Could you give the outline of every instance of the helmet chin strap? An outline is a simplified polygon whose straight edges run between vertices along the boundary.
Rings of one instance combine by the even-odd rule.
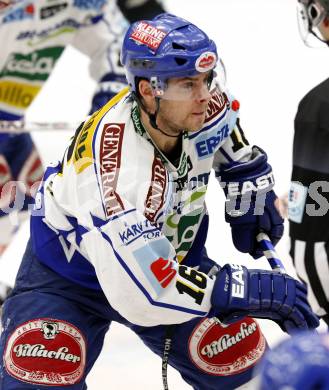
[[[177,138],[181,136],[181,134],[175,135],[171,135],[159,128],[156,122],[157,117],[160,107],[160,99],[159,97],[155,97],[156,103],[156,108],[155,113],[152,114],[145,110],[145,106],[144,105],[142,106],[144,110],[148,116],[150,121],[150,123],[152,126],[154,128],[160,131],[160,132],[168,137],[175,138]]]
[[[140,95],[135,91],[132,92],[132,96],[133,98],[147,115],[149,119],[151,126],[155,129],[159,131],[164,135],[171,138],[179,138],[182,134],[174,135],[169,134],[157,126],[157,118],[160,108],[160,97],[156,95],[156,91],[159,90],[159,91],[163,89],[163,85],[159,85],[159,80],[155,77],[151,77],[149,81],[151,85],[154,95],[156,106],[155,112],[154,113],[150,113]]]
[[[329,41],[321,38],[311,29],[309,30],[311,34],[317,38],[319,40],[325,44],[329,47]]]
[[[162,133],[163,134],[168,137],[174,138],[178,138],[182,135],[180,134],[176,135],[172,135],[167,133],[158,127],[157,123],[156,122],[157,117],[160,107],[160,98],[156,97],[155,96],[156,102],[156,109],[154,114],[150,113],[146,107],[143,101],[138,95],[138,94],[134,92],[132,93],[133,99],[135,99],[145,113],[148,115],[151,126]]]

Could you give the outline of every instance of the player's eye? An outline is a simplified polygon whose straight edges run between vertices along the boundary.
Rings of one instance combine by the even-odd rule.
[[[191,90],[193,88],[194,84],[192,81],[187,81],[189,82],[186,82],[182,84],[182,88],[186,90]]]

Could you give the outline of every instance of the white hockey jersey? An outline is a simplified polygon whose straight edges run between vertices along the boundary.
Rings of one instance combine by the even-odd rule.
[[[108,72],[124,76],[123,68],[119,64],[119,56],[122,36],[127,26],[127,22],[118,9],[114,0],[51,0],[18,0],[12,6],[0,11],[0,40],[1,44],[0,57],[0,119],[7,120],[14,120],[20,118],[31,104],[48,78],[65,47],[70,44],[91,58],[90,69],[90,75],[97,82]],[[115,86],[111,87],[115,93]]]
[[[209,105],[205,124],[200,131],[183,134],[181,156],[178,164],[174,165],[155,145],[142,124],[137,104],[132,100],[128,89],[124,90],[79,127],[61,162],[55,163],[46,170],[44,181],[36,197],[36,202],[31,221],[31,235],[34,251],[39,260],[63,276],[86,287],[103,290],[109,302],[120,314],[133,323],[146,326],[184,322],[196,316],[206,316],[211,308],[210,301],[214,280],[192,268],[200,262],[205,239],[197,239],[202,233],[204,219],[206,214],[205,197],[210,172],[213,167],[218,170],[221,164],[236,161],[248,161],[252,155],[252,147],[242,141],[236,102],[215,88]]]

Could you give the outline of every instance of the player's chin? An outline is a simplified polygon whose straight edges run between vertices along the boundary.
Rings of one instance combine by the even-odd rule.
[[[203,115],[193,115],[191,119],[189,121],[188,126],[186,126],[187,130],[190,132],[194,132],[198,131],[203,127],[205,120],[205,114]]]

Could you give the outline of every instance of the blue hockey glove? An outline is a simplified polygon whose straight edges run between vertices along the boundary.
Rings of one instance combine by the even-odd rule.
[[[272,189],[274,182],[271,166],[267,162],[267,154],[254,145],[252,160],[243,163],[226,165],[221,170],[216,176],[220,176],[220,181],[225,193],[227,199],[225,211],[225,219],[231,225],[233,243],[238,250],[244,253],[248,253],[255,258],[262,257],[262,251],[256,240],[256,236],[259,231],[265,231],[275,246],[283,234],[283,219],[275,206],[275,201],[277,197]]]
[[[216,279],[211,299],[212,309],[210,315],[214,315],[224,322],[233,322],[247,315],[248,316],[269,319],[275,321],[286,333],[292,333],[297,329],[311,329],[315,328],[319,325],[319,321],[317,317],[312,311],[307,301],[307,291],[305,286],[288,275],[272,271],[252,269],[248,270],[245,266],[238,265],[226,264],[218,273]]]
[[[93,97],[90,111],[89,113],[91,114],[99,109],[103,106],[118,93],[125,87],[127,86],[127,82],[125,76],[112,73],[107,73],[100,81],[97,89]]]
[[[205,256],[204,256],[201,261],[200,265],[195,267],[194,268],[194,269],[207,275],[212,278],[214,276],[219,272],[220,268],[219,264],[214,261],[211,259]]]

